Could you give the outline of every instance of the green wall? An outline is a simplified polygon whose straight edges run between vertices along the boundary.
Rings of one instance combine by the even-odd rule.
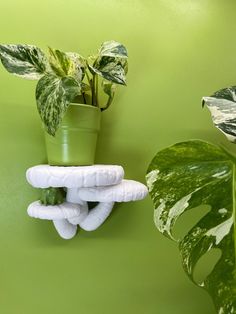
[[[125,168],[127,178],[144,182],[145,170],[156,151],[178,141],[199,138],[215,142],[226,143],[225,138],[213,127],[208,111],[201,109],[200,100],[203,95],[208,95],[219,88],[236,83],[236,61],[235,20],[236,2],[232,0],[77,0],[42,0],[38,1],[22,0],[0,1],[0,43],[31,43],[46,49],[47,45],[67,51],[80,51],[84,56],[95,50],[103,41],[113,39],[125,44],[129,51],[129,62],[128,87],[120,89],[111,108],[103,114],[103,128],[98,142],[97,163],[120,164]],[[68,313],[91,314],[200,314],[214,314],[213,306],[207,294],[193,285],[183,273],[176,245],[160,235],[154,226],[152,204],[149,198],[140,202],[117,205],[112,215],[102,227],[94,232],[80,231],[77,237],[69,241],[60,239],[50,223],[29,218],[26,213],[27,205],[38,198],[38,192],[26,183],[25,172],[28,167],[45,162],[45,152],[42,133],[34,99],[35,82],[25,81],[10,75],[1,66],[0,73],[0,138],[1,152],[0,189],[1,193],[0,218],[0,312],[6,314],[64,314]],[[190,215],[184,223],[185,227],[197,218]],[[203,274],[209,265],[202,267]]]

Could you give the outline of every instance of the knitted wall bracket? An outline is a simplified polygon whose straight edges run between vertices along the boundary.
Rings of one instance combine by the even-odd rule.
[[[59,205],[44,205],[39,201],[34,202],[29,205],[27,211],[30,217],[48,220],[52,220],[55,227],[60,236],[65,239],[71,239],[77,234],[77,226],[87,231],[93,231],[103,224],[112,211],[115,202],[127,202],[139,200],[145,198],[148,192],[146,186],[141,183],[136,181],[123,179],[124,175],[124,171],[121,166],[109,165],[77,166],[69,167],[43,165],[39,165],[28,169],[26,173],[27,180],[34,188],[64,187],[66,190],[66,201]],[[88,209],[88,202],[99,202],[92,210]]]

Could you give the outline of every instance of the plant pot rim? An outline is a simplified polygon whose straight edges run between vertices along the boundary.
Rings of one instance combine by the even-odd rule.
[[[86,104],[78,103],[73,103],[73,102],[68,105],[70,106],[74,106],[85,107],[90,108],[95,110],[99,110],[100,112],[100,108],[98,107]]]

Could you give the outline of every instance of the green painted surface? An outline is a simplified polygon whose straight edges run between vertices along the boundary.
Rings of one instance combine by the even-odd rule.
[[[209,112],[201,110],[200,99],[225,86],[236,84],[236,46],[234,36],[236,28],[235,15],[236,1],[204,0],[195,1],[185,0],[139,0],[106,0],[102,1],[74,0],[63,1],[59,0],[23,1],[9,0],[0,2],[0,17],[1,43],[26,43],[38,45],[44,50],[47,45],[64,50],[79,51],[86,55],[106,40],[114,39],[125,44],[129,51],[128,88],[120,88],[111,107],[103,114],[102,129],[98,145],[97,163],[122,164],[126,171],[126,177],[143,181],[148,164],[158,150],[179,141],[198,138],[214,142],[226,143],[226,139],[213,127]],[[6,314],[72,313],[89,314],[131,313],[140,314],[213,314],[214,310],[210,299],[207,294],[194,286],[184,274],[176,246],[159,234],[154,225],[152,203],[149,198],[141,202],[118,205],[109,219],[99,230],[90,233],[83,231],[73,240],[65,241],[58,237],[51,223],[30,219],[26,214],[27,205],[38,197],[39,191],[33,189],[25,182],[25,171],[28,167],[44,162],[46,158],[43,137],[34,99],[35,82],[25,81],[10,75],[2,68],[0,72],[0,112],[1,174],[0,237],[1,241],[0,276],[0,312]],[[184,228],[197,217],[188,216]],[[202,272],[209,266],[204,265]],[[226,147],[234,147],[229,143]]]

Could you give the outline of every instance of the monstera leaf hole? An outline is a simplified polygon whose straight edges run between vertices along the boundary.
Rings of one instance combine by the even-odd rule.
[[[201,219],[211,210],[211,207],[207,205],[202,205],[185,212],[179,218],[173,228],[173,235],[175,239],[181,239],[191,230],[192,226],[196,224]],[[215,265],[220,258],[222,252],[218,249],[213,249],[208,252],[200,258],[195,267],[193,273],[193,278],[196,283],[200,285],[204,280],[212,271]]]
[[[192,227],[194,225],[203,217],[210,211],[210,206],[206,205],[201,205],[191,210],[184,212],[179,218],[176,222],[175,226],[173,228],[173,235],[175,239],[181,239],[187,234]]]
[[[202,205],[197,207],[183,213],[179,218],[173,228],[173,235],[175,239],[182,239],[191,229],[193,225],[197,224],[197,222],[203,218],[212,208],[208,205]],[[217,249],[213,249],[209,251],[199,259],[194,269],[193,274],[193,278],[196,283],[200,285],[204,280],[212,271],[217,262],[221,256],[221,250]]]
[[[204,255],[200,258],[195,267],[193,275],[194,281],[200,285],[205,279],[213,270],[215,266],[220,258],[222,254],[220,249],[211,249],[213,250],[209,251]]]

